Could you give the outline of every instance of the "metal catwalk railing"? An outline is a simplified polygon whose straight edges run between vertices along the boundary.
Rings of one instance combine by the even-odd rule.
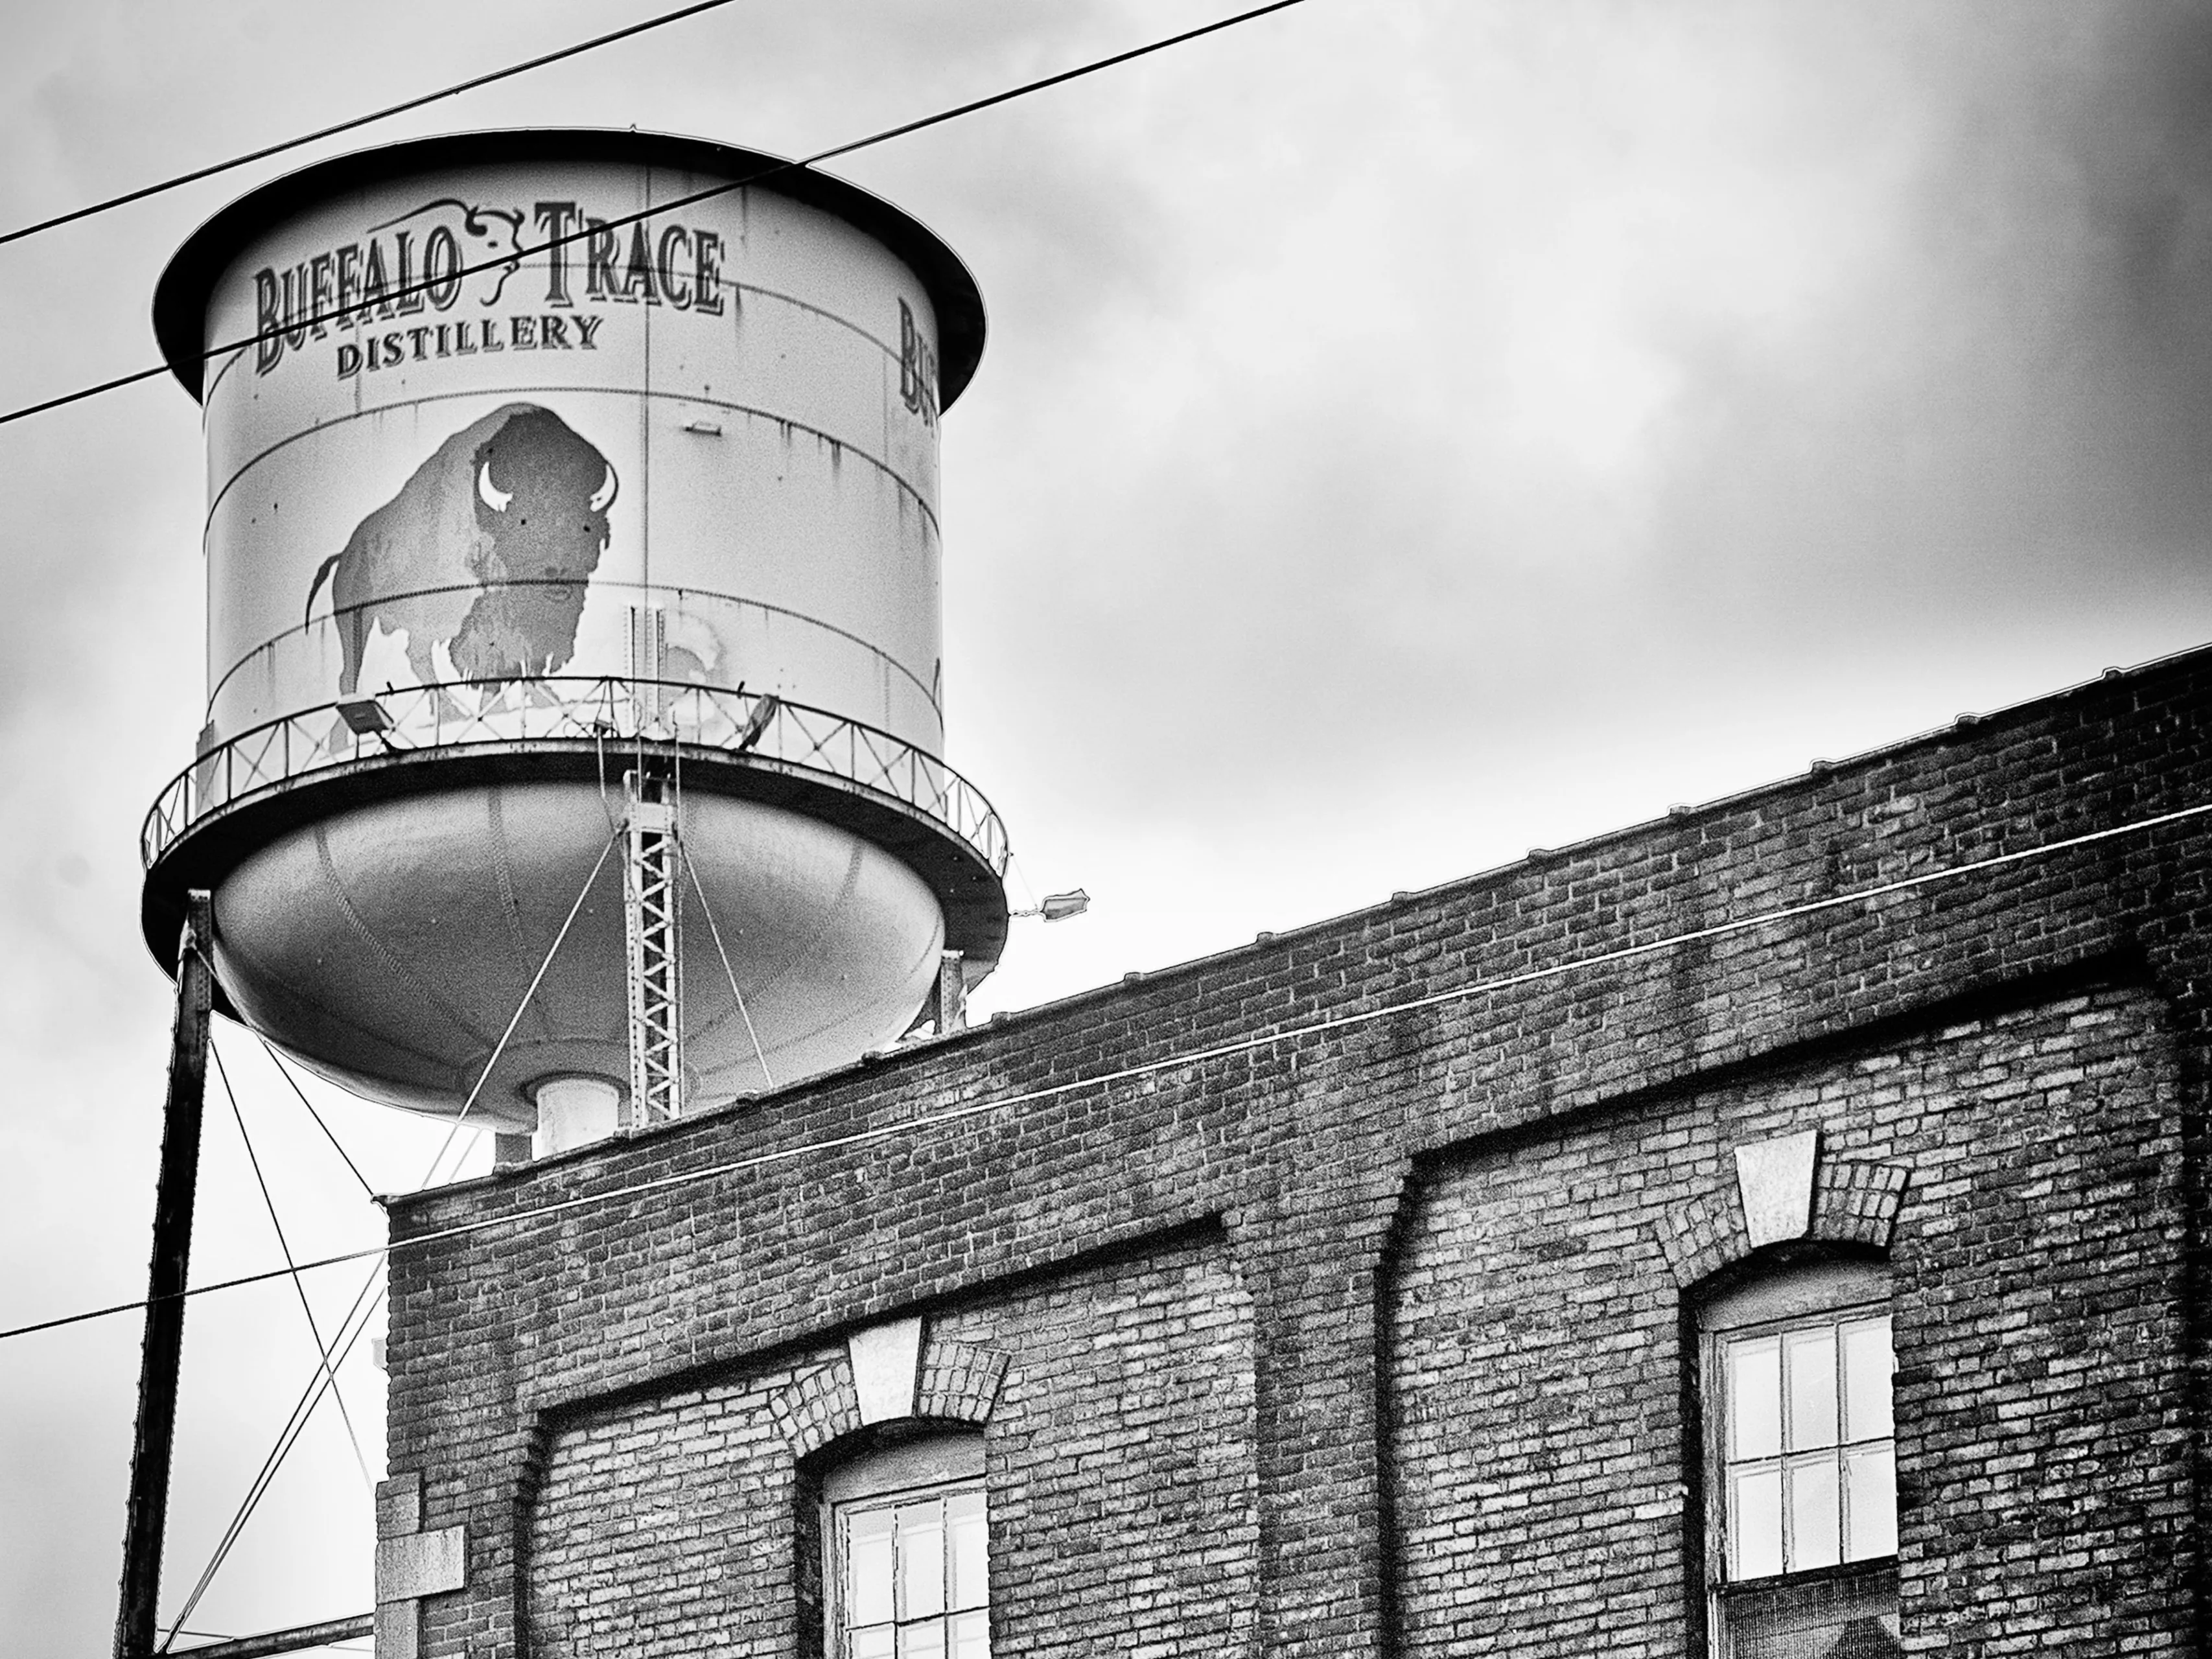
[[[604,744],[611,764],[623,745],[679,744],[737,755],[777,770],[816,775],[903,804],[950,830],[1003,877],[1010,852],[1003,824],[981,793],[943,762],[911,744],[866,724],[767,694],[705,685],[611,678],[550,677],[501,683],[428,684],[327,703],[255,726],[210,749],[163,788],[142,827],[142,858],[149,867],[200,819],[261,792],[352,763],[481,744],[554,740]]]

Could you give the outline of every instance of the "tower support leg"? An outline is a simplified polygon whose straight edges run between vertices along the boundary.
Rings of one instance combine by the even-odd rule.
[[[209,957],[212,932],[211,895],[198,890],[190,892],[178,958],[177,994],[154,1224],[138,1406],[132,1455],[114,1659],[146,1659],[155,1648],[162,1549],[170,1480],[189,1260],[201,1136],[213,979]]]

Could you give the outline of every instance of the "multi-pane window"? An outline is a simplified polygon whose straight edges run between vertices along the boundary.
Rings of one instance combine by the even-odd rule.
[[[1890,1319],[1881,1314],[1828,1319],[1724,1339],[1722,1343],[1725,1431],[1724,1475],[1729,1578],[1736,1582],[1893,1555],[1896,1548],[1894,1453],[1891,1401],[1893,1365]]]
[[[818,1511],[824,1659],[989,1659],[988,1520],[981,1436],[945,1431],[908,1437],[834,1468],[821,1481]]]
[[[838,1506],[835,1513],[842,1643],[838,1659],[989,1659],[986,1498],[981,1489],[970,1487],[858,1501]]]
[[[1699,1308],[1705,1413],[1708,1605],[1713,1652],[1722,1659],[1872,1659],[1900,1653],[1895,1559],[1898,1547],[1893,1340],[1887,1271],[1876,1261],[1833,1261],[1774,1272]]]

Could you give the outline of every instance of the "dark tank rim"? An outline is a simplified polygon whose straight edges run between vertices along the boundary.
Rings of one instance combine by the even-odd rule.
[[[197,400],[203,392],[206,310],[215,285],[248,241],[285,219],[352,189],[436,168],[482,164],[603,161],[667,167],[733,179],[772,167],[784,169],[753,185],[820,208],[878,240],[908,265],[923,284],[938,314],[940,407],[949,408],[973,379],[987,335],[984,303],[972,272],[946,243],[917,218],[863,188],[769,153],[684,135],[597,128],[512,128],[453,132],[368,148],[325,159],[261,185],[217,211],[189,236],[172,258],[156,284],[152,313],[155,333],[170,370]]]
[[[245,860],[279,835],[350,809],[419,794],[508,782],[599,782],[604,755],[594,743],[544,738],[365,758],[266,787],[197,819],[148,869],[142,891],[142,933],[155,961],[173,978],[187,893],[194,888],[216,889]],[[653,744],[656,755],[680,757],[684,789],[781,807],[848,830],[909,866],[931,890],[945,917],[946,949],[962,951],[967,963],[987,971],[1002,955],[1011,921],[1004,886],[977,849],[927,814],[889,797],[761,757],[733,756],[709,746]],[[218,987],[218,1010],[231,1012]]]

